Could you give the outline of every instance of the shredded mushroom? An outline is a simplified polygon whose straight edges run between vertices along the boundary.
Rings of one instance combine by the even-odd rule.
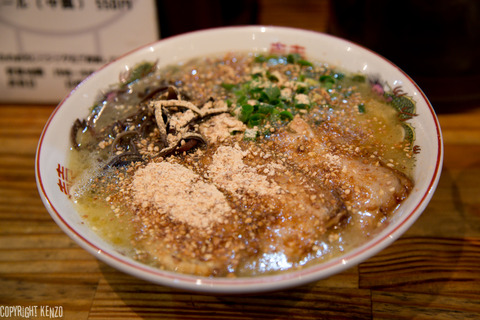
[[[212,97],[200,107],[185,99],[176,86],[170,85],[163,85],[149,93],[148,99],[144,99],[135,106],[129,106],[134,112],[124,118],[100,128],[96,126],[93,118],[88,121],[76,120],[72,127],[70,138],[75,149],[90,148],[99,145],[109,146],[107,164],[105,168],[121,166],[132,162],[145,161],[145,157],[137,149],[136,144],[158,129],[158,140],[155,147],[160,150],[155,154],[163,157],[182,152],[186,152],[194,148],[207,145],[207,140],[198,131],[198,123],[213,115],[228,112],[228,105],[223,101],[215,101]],[[87,132],[93,139],[88,146],[81,143],[81,135]],[[113,110],[103,106],[98,114],[108,113]]]
[[[199,141],[203,146],[207,144],[206,139],[199,133],[194,131],[190,131],[190,125],[195,122],[205,119],[206,117],[222,113],[228,112],[228,105],[223,101],[215,101],[211,98],[200,108],[189,101],[183,100],[177,89],[173,86],[169,86],[169,96],[173,99],[162,99],[150,101],[149,105],[154,111],[155,118],[160,134],[162,140],[167,141],[166,146],[159,152],[159,156],[167,156],[175,152],[182,152],[187,151],[198,145]],[[169,134],[173,135],[173,139],[166,139]],[[169,117],[169,124],[164,120]]]

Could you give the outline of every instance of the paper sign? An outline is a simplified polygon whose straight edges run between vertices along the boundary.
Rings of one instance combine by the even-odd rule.
[[[57,103],[88,75],[106,63],[127,52],[158,39],[159,31],[155,2],[154,0],[0,0],[0,101],[15,103]]]

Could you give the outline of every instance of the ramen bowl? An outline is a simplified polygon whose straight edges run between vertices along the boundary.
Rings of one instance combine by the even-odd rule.
[[[91,75],[75,88],[56,108],[46,124],[38,144],[36,159],[36,177],[39,193],[47,210],[61,229],[79,245],[101,261],[127,274],[158,284],[193,291],[215,293],[248,293],[279,290],[308,283],[334,275],[354,266],[373,256],[396,240],[412,225],[429,203],[439,180],[443,159],[443,146],[440,126],[433,108],[422,91],[409,76],[385,58],[365,48],[351,42],[325,34],[304,30],[280,27],[260,26],[241,26],[203,30],[172,37],[145,46],[126,54],[106,65]],[[302,268],[277,274],[235,278],[219,277],[204,277],[161,270],[141,263],[128,257],[97,234],[72,202],[69,189],[72,176],[72,170],[69,163],[69,151],[72,147],[70,137],[71,125],[79,118],[85,118],[98,97],[100,90],[118,82],[120,76],[142,61],[156,61],[158,67],[179,63],[196,57],[212,55],[224,52],[251,52],[261,54],[268,54],[273,52],[280,53],[298,52],[312,60],[324,62],[352,72],[359,72],[381,79],[384,84],[410,97],[416,104],[415,115],[407,120],[415,130],[416,162],[413,174],[415,185],[411,193],[390,218],[388,225],[361,245],[332,259]]]

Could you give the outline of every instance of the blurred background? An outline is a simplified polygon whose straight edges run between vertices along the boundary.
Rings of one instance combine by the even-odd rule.
[[[414,79],[426,93],[436,110],[446,112],[454,111],[452,105],[460,109],[480,102],[480,0],[404,0],[400,1],[382,0],[252,0],[236,1],[202,0],[196,1],[178,0],[174,1],[158,0],[157,5],[161,36],[165,37],[193,30],[226,25],[253,24],[288,26],[326,32],[355,42],[381,54],[396,64]]]
[[[90,73],[117,56],[148,42],[195,30],[223,26],[262,24],[294,27],[329,33],[353,41],[381,54],[396,64],[414,79],[425,92],[437,111],[451,112],[480,103],[480,7],[480,0],[242,0],[232,1],[210,0],[68,0],[0,0],[0,101],[38,103],[51,102],[51,97],[61,98]]]

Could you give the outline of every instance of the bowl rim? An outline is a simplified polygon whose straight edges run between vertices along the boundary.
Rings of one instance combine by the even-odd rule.
[[[346,270],[375,255],[393,242],[416,221],[428,204],[438,184],[443,164],[444,151],[442,134],[438,119],[432,106],[425,94],[410,76],[389,60],[374,51],[348,40],[322,32],[288,27],[257,25],[252,26],[242,25],[204,29],[181,34],[158,40],[130,51],[107,63],[87,77],[58,104],[47,121],[42,132],[37,146],[35,164],[35,173],[38,191],[45,206],[54,220],[66,234],[85,250],[110,266],[141,279],[158,284],[196,292],[213,293],[247,293],[280,290],[322,279]],[[367,243],[336,258],[301,269],[274,275],[267,275],[244,278],[206,277],[182,274],[153,268],[127,258],[116,252],[105,251],[80,234],[75,228],[68,223],[54,205],[55,201],[49,197],[44,186],[40,169],[40,155],[43,149],[45,135],[57,113],[76,90],[108,66],[144,49],[172,39],[200,34],[241,29],[254,31],[265,30],[275,32],[280,32],[284,30],[292,32],[310,33],[323,37],[329,37],[341,42],[361,48],[377,58],[384,61],[401,73],[420,94],[419,98],[426,103],[435,127],[436,134],[437,152],[433,174],[424,193],[413,209],[400,220],[390,233],[372,238]]]

